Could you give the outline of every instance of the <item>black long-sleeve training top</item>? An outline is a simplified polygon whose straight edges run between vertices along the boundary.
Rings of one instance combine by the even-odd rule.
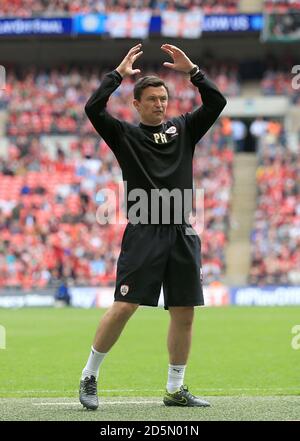
[[[192,77],[191,81],[199,90],[202,100],[202,106],[192,111],[169,120],[157,126],[148,126],[142,123],[137,126],[117,119],[107,112],[106,107],[109,97],[117,88],[121,84],[122,78],[116,70],[105,75],[100,86],[89,99],[85,107],[86,114],[97,131],[114,153],[122,170],[123,180],[127,182],[127,216],[129,211],[140,200],[129,200],[131,190],[140,189],[145,191],[149,198],[147,207],[143,206],[142,211],[147,211],[148,222],[155,223],[169,223],[161,220],[159,215],[159,222],[151,220],[150,194],[166,188],[169,192],[178,188],[182,196],[182,216],[191,210],[190,201],[185,207],[184,196],[184,190],[193,190],[192,160],[196,143],[200,140],[217,119],[226,104],[226,100],[213,82],[208,79],[202,71]],[[171,204],[170,223],[186,223],[174,220],[174,211],[173,198]]]

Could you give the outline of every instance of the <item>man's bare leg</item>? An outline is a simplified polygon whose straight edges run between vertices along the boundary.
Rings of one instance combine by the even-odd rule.
[[[138,307],[138,304],[132,304],[124,302],[115,302],[112,306],[105,314],[99,324],[94,340],[91,352],[86,365],[82,372],[79,394],[79,399],[83,406],[91,410],[96,410],[99,404],[97,392],[97,380],[100,366],[106,354],[118,339],[122,331],[128,320]]]
[[[108,352],[114,344],[118,339],[127,322],[136,310],[139,305],[125,302],[117,302],[119,301],[113,303],[111,307],[105,314],[101,320],[97,329],[93,344],[94,349],[99,352],[104,353]]]
[[[170,318],[170,322],[167,342],[169,354],[169,360],[170,364],[177,365],[185,365],[187,362],[191,345],[192,337],[192,329],[194,314],[194,307],[169,307]]]
[[[192,340],[192,329],[194,314],[194,307],[169,307],[171,319],[169,328],[168,339],[169,361],[170,361],[168,373],[167,391],[164,397],[163,401],[166,406],[203,407],[207,407],[211,405],[208,402],[193,395],[189,392],[187,388],[183,386],[184,375]]]
[[[107,353],[112,347],[118,339],[126,324],[129,319],[138,307],[140,305],[117,301],[110,307],[100,321],[94,339],[92,348],[86,365],[82,372],[82,379],[93,376],[97,379],[99,371],[99,368],[103,360]]]
[[[194,314],[194,307],[169,307],[170,317],[170,321],[167,344],[169,353],[169,363],[167,387],[168,392],[173,393],[180,388],[183,384],[185,369],[187,362],[191,345],[192,337],[192,329]]]

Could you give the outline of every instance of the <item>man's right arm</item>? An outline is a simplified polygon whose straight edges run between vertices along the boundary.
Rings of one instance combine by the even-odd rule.
[[[110,96],[117,88],[121,83],[122,79],[125,76],[140,73],[140,69],[133,69],[133,63],[142,55],[141,44],[135,45],[137,46],[132,47],[116,69],[105,76],[100,86],[87,102],[85,109],[86,114],[97,131],[105,141],[113,150],[118,147],[123,125],[120,121],[110,115],[106,110],[106,105]]]
[[[106,74],[100,86],[93,94],[85,105],[85,112],[96,130],[110,147],[114,147],[118,140],[118,136],[122,130],[122,125],[120,121],[113,117],[107,112],[106,107],[109,97],[119,86],[122,80],[122,76],[115,70],[107,74]]]

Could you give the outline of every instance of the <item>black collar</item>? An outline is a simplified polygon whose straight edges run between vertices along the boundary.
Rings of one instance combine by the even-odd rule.
[[[154,133],[158,133],[162,131],[163,129],[163,123],[159,125],[156,126],[146,125],[140,122],[139,127],[150,132]]]

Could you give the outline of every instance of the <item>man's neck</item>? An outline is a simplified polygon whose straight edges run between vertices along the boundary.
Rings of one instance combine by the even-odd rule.
[[[157,127],[161,126],[163,123],[163,121],[159,122],[161,123],[156,124],[152,124],[143,120],[141,120],[140,123],[146,126]]]
[[[146,130],[153,133],[161,131],[163,127],[163,123],[161,123],[158,125],[153,125],[145,124],[145,123],[141,121],[139,125],[142,129]]]

